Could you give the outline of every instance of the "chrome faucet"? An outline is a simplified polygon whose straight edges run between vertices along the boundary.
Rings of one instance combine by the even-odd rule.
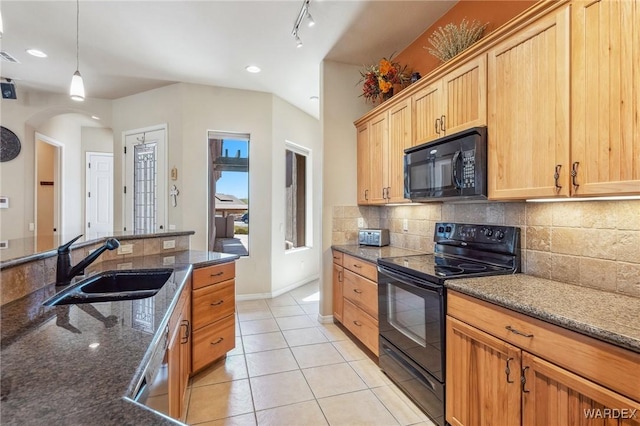
[[[68,285],[75,276],[84,274],[84,269],[92,263],[106,250],[113,250],[118,248],[120,244],[118,240],[114,238],[107,239],[104,245],[95,250],[73,267],[71,267],[71,263],[70,246],[83,235],[82,234],[68,242],[57,249],[57,253],[56,286],[61,286]]]

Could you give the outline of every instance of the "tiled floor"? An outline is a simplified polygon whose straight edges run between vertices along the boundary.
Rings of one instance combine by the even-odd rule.
[[[191,425],[276,425],[280,426],[345,425],[434,425],[380,370],[375,363],[334,324],[322,324],[317,321],[318,307],[318,284],[311,283],[274,299],[238,302],[237,309],[236,349],[224,359],[193,377],[188,390],[188,406],[186,422]]]

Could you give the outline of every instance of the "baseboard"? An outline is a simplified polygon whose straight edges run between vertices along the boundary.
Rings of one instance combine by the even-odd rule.
[[[239,301],[257,300],[262,299],[267,299],[274,298],[314,281],[319,280],[319,275],[315,275],[301,281],[294,283],[284,288],[275,291],[270,293],[239,294],[236,294],[236,300]]]
[[[318,315],[317,319],[319,323],[327,324],[328,323],[333,323],[334,321],[333,315],[325,315],[325,316],[318,314]]]

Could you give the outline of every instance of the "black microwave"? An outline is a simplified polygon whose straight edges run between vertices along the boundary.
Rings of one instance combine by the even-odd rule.
[[[404,197],[417,202],[487,199],[487,127],[475,127],[414,147],[405,150],[404,163]]]

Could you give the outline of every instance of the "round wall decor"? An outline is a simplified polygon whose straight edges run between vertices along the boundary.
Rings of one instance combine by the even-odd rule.
[[[19,139],[16,134],[4,126],[0,126],[1,135],[0,142],[0,162],[4,162],[12,160],[18,156],[20,152],[21,148],[21,144]]]

